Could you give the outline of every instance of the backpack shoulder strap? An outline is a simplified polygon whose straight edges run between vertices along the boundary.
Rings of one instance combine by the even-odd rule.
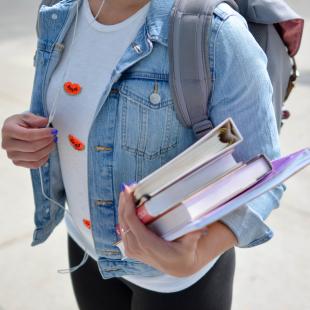
[[[170,70],[169,81],[172,97],[174,101],[177,116],[181,123],[187,127],[192,127],[198,139],[213,128],[212,124],[207,115],[207,106],[212,87],[211,75],[209,66],[207,37],[209,28],[211,24],[214,10],[217,5],[223,2],[229,3],[232,7],[237,8],[235,2],[231,0],[175,0],[170,17],[170,25],[168,37],[169,68]]]

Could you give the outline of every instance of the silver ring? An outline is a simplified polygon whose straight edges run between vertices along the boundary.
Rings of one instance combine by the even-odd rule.
[[[130,229],[125,230],[124,228],[121,228],[121,231],[124,235],[128,233],[129,231],[130,233]]]

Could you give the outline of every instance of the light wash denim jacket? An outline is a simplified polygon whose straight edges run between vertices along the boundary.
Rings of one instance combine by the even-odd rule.
[[[119,240],[115,230],[118,219],[118,200],[121,183],[141,179],[174,157],[196,141],[191,129],[183,127],[176,117],[168,82],[169,71],[167,42],[168,32],[168,20],[173,0],[151,0],[150,8],[145,22],[132,43],[127,49],[114,70],[109,85],[103,92],[101,100],[93,120],[87,143],[88,166],[89,204],[94,243],[99,259],[98,264],[102,277],[108,278],[131,274],[150,276],[160,275],[159,271],[138,261],[130,259],[121,260],[121,252],[112,244]],[[216,125],[228,117],[232,117],[244,138],[244,142],[236,148],[235,156],[238,161],[245,161],[262,152],[272,159],[280,156],[277,128],[272,105],[272,89],[266,68],[266,56],[249,33],[244,19],[226,4],[221,4],[215,11],[209,38],[209,59],[213,81],[212,97],[209,103],[209,113],[211,121]],[[75,16],[77,0],[63,0],[51,7],[42,6],[39,12],[38,39],[34,61],[36,69],[35,73],[30,111],[38,115],[47,116],[46,93],[51,76],[62,55],[64,38]],[[264,221],[273,209],[277,208],[285,187],[281,185],[221,219],[236,235],[239,247],[249,247],[260,244],[270,239],[273,233]],[[43,198],[38,169],[31,169],[31,174],[35,203],[35,229],[31,246],[38,245],[46,240],[64,216],[64,210]],[[51,153],[47,163],[42,167],[44,191],[48,196],[64,205],[66,199],[57,149]],[[152,103],[150,99],[156,82],[161,100],[159,104]]]

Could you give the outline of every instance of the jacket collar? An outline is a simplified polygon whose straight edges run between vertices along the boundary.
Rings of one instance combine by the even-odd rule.
[[[168,46],[169,17],[172,7],[174,3],[174,0],[150,0],[151,2],[149,10],[146,19],[146,28],[149,36],[151,40],[157,41],[162,44]]]
[[[169,19],[170,13],[175,0],[150,0],[150,5],[149,10],[146,17],[146,30],[150,39],[153,41],[157,41],[162,44],[167,46],[168,42]],[[69,4],[70,3],[74,3],[77,1],[67,0]],[[83,1],[89,1],[87,0],[81,0],[80,3]]]
[[[38,19],[40,22],[38,25],[38,31],[43,39],[43,43],[46,45],[46,49],[52,49],[56,42],[61,43],[70,25],[74,20],[76,9],[77,0],[64,0],[59,2],[51,7],[45,6],[41,7]],[[156,41],[168,47],[169,16],[174,2],[174,0],[150,0],[150,6],[146,18],[145,27],[148,38],[153,41]],[[52,20],[53,12],[59,16],[56,20]],[[89,1],[87,0],[79,0],[79,6],[84,1]]]

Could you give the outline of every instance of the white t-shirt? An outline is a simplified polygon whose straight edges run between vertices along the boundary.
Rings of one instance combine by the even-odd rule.
[[[64,42],[65,48],[61,60],[52,76],[47,93],[47,107],[50,114],[56,97],[57,99],[55,116],[52,123],[54,127],[58,129],[58,146],[62,175],[68,203],[68,207],[73,219],[66,212],[65,220],[69,234],[83,250],[84,246],[89,255],[96,261],[98,257],[96,253],[92,236],[90,218],[88,198],[87,165],[87,139],[94,114],[104,91],[110,80],[112,72],[126,49],[134,39],[138,31],[145,21],[150,2],[124,21],[113,25],[105,25],[93,20],[93,15],[90,9],[88,0],[84,0],[82,5],[77,24],[76,34],[72,48],[70,49],[73,32],[73,23]],[[135,284],[148,289],[160,292],[174,292],[188,287],[200,279],[216,262],[217,258],[191,277],[178,278],[167,275],[163,275],[156,277],[130,276],[124,276],[125,279]],[[68,81],[81,85],[81,92],[75,96],[69,95],[63,88],[63,84]],[[74,142],[81,142],[80,146],[84,145],[85,149],[79,152],[69,140],[70,134]],[[65,69],[66,75],[64,80]],[[68,60],[70,64],[68,68]]]

